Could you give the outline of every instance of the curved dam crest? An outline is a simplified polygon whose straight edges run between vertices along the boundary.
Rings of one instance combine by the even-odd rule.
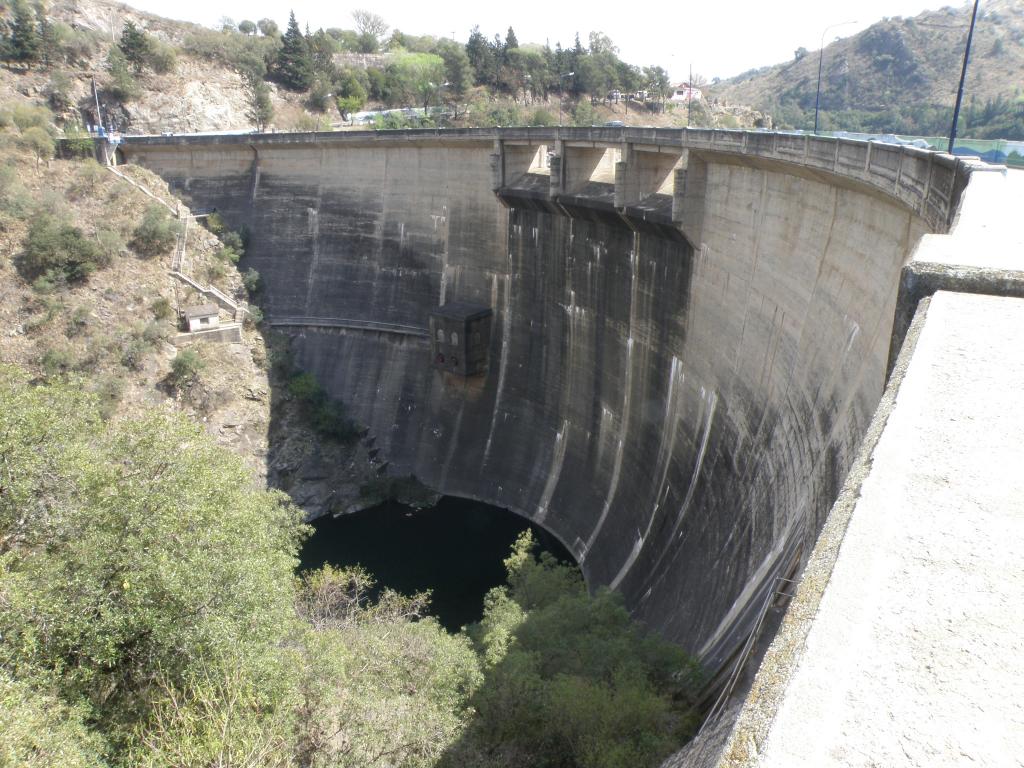
[[[368,427],[395,473],[413,474],[435,490],[512,509],[552,531],[578,558],[591,589],[605,584],[620,590],[634,615],[718,667],[741,645],[775,576],[787,574],[810,549],[843,480],[884,387],[901,269],[923,233],[944,231],[963,181],[956,166],[913,150],[807,137],[733,132],[575,129],[490,130],[144,138],[125,140],[119,152],[162,175],[192,206],[218,209],[230,227],[246,226],[252,235],[244,266],[258,269],[265,283],[264,316],[294,333],[298,359]],[[494,310],[487,375],[466,378],[434,370],[427,327],[431,309],[452,300],[484,305]]]

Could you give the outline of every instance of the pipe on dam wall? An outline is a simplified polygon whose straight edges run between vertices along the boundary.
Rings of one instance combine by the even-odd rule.
[[[621,591],[633,614],[717,667],[741,644],[770,580],[800,552],[809,552],[883,390],[900,271],[921,234],[945,229],[963,183],[954,164],[921,152],[771,134],[637,130],[514,130],[128,139],[119,151],[158,173],[193,206],[217,207],[230,227],[246,226],[252,235],[244,263],[264,276],[267,319],[345,318],[295,329],[298,359],[369,428],[394,472],[412,473],[437,491],[507,507],[546,526],[577,556],[590,586],[610,585]],[[487,305],[494,310],[487,375],[465,379],[434,370],[424,336],[430,310],[448,300]],[[668,159],[636,156],[641,151],[668,153]],[[617,151],[614,166],[598,155]],[[382,325],[414,331],[380,333]]]

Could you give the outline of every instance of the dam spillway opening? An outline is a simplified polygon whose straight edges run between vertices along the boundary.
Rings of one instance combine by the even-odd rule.
[[[314,569],[326,564],[336,567],[362,566],[377,580],[377,590],[389,588],[406,595],[430,590],[431,598],[428,612],[452,633],[482,617],[484,595],[490,590],[505,583],[506,574],[503,564],[518,536],[529,529],[538,545],[537,554],[548,552],[562,563],[575,564],[570,553],[544,529],[509,511],[467,499],[445,496],[431,507],[414,508],[393,500],[356,513],[320,518],[312,523],[314,531],[300,551],[300,570]]]
[[[634,616],[718,669],[742,646],[778,576],[788,574],[810,551],[874,412],[885,383],[901,270],[924,233],[945,231],[963,181],[955,164],[905,148],[783,134],[639,129],[509,129],[137,139],[121,144],[125,160],[148,165],[195,207],[216,208],[231,226],[251,233],[244,265],[263,276],[265,322],[291,336],[296,359],[365,426],[394,475],[414,475],[439,492],[512,510],[552,533],[571,551],[592,589],[605,585],[618,589]],[[431,349],[430,313],[454,301],[489,308],[491,319],[486,371],[467,377],[437,369]]]

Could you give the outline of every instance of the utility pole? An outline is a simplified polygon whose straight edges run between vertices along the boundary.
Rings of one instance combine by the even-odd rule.
[[[825,28],[822,33],[819,51],[819,61],[815,104],[814,133],[817,136],[819,128],[819,110],[821,87],[823,57],[825,36],[830,29],[857,23],[856,21],[851,21],[830,25]]]
[[[689,68],[688,90],[687,107],[687,128],[690,128],[690,120],[693,95],[693,82],[692,63],[691,61]]]
[[[574,76],[575,72],[570,72],[559,75],[559,119],[558,126],[562,127],[562,104],[564,97],[564,91],[563,86],[564,78]]]
[[[978,8],[979,2],[975,0],[967,39],[964,53],[962,69],[950,132],[948,147],[948,153],[953,154],[954,146],[957,133],[957,126],[959,114],[961,108],[970,51]]]

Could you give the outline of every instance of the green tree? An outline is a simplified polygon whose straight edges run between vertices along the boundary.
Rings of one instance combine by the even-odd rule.
[[[447,83],[447,93],[456,98],[462,98],[473,84],[474,76],[474,71],[464,46],[449,40],[439,40],[433,52],[440,56],[444,63],[444,76]]]
[[[293,11],[290,15],[287,29],[283,37],[283,44],[277,55],[275,74],[278,80],[286,87],[295,91],[306,91],[312,83],[313,75],[313,66],[308,44],[305,37],[301,32]]]
[[[483,620],[468,631],[483,659],[485,679],[470,701],[478,715],[463,740],[447,754],[444,765],[555,766],[570,768],[633,768],[659,765],[697,724],[691,708],[700,678],[698,665],[680,649],[640,629],[629,617],[618,595],[605,589],[592,597],[587,594],[578,570],[555,560],[549,553],[536,558],[530,533],[521,536],[506,562],[508,584],[487,594]]]
[[[275,37],[279,35],[279,29],[277,23],[271,19],[267,18],[257,21],[257,26],[261,34],[266,37]]]
[[[41,676],[31,683],[17,680],[0,667],[0,754],[5,764],[22,768],[49,768],[60,765],[64,768],[103,768],[105,762],[102,758],[103,742],[96,734],[90,732],[85,724],[86,712],[66,706],[54,690],[55,686],[51,680],[47,686]]]
[[[26,278],[47,277],[52,281],[63,282],[75,282],[84,280],[96,269],[108,264],[109,260],[96,243],[86,238],[80,229],[69,224],[50,213],[40,212],[32,218],[18,265],[21,272]]]
[[[372,576],[357,568],[338,570],[327,567],[301,575],[297,599],[298,611],[310,628],[304,641],[305,673],[301,686],[307,706],[302,712],[298,754],[318,753],[322,762],[306,763],[343,768],[367,768],[397,766],[424,768],[434,766],[443,752],[462,734],[469,716],[467,702],[480,681],[480,666],[467,637],[447,634],[433,619],[424,616],[430,598],[425,593],[406,597],[384,589],[375,602],[368,599],[375,586]]]
[[[398,103],[407,104],[420,104],[425,108],[438,99],[440,89],[444,81],[445,70],[443,58],[437,55],[420,53],[405,53],[398,55],[389,67],[389,79],[393,96]]]
[[[646,89],[659,100],[662,101],[671,95],[671,82],[668,71],[659,66],[650,66],[643,69],[643,81]]]
[[[147,34],[130,20],[124,24],[118,46],[127,62],[131,65],[136,73],[141,72],[147,63],[152,51],[152,42]]]
[[[505,38],[504,47],[506,50],[519,48],[518,40],[514,32],[513,28],[509,25]]]
[[[282,688],[288,657],[280,642],[295,627],[291,575],[300,534],[299,513],[282,494],[259,490],[241,460],[218,448],[195,426],[164,414],[105,426],[81,382],[31,388],[22,374],[0,370],[0,455],[4,455],[4,494],[0,495],[0,551],[9,555],[0,562],[0,591],[5,609],[0,614],[0,669],[60,680],[62,699],[88,706],[90,723],[107,738],[118,764],[140,765],[161,702],[184,702],[194,681],[242,671],[247,684],[259,687],[262,718],[288,717]],[[231,706],[230,695],[217,708]]]
[[[367,91],[354,70],[348,69],[342,71],[335,82],[336,100],[337,109],[343,119],[349,120],[352,113],[360,110],[365,105],[367,98]]]
[[[19,138],[19,143],[28,149],[35,155],[37,168],[42,159],[48,159],[52,158],[55,150],[54,140],[47,131],[40,127],[36,126],[32,126],[25,130]]]
[[[141,89],[124,54],[119,47],[114,46],[110,50],[107,57],[107,67],[109,74],[109,89],[111,94],[120,101],[126,102],[139,97]]]
[[[257,30],[257,25],[252,21],[244,19],[238,23],[238,30],[243,34],[250,36],[254,34]]]
[[[246,104],[246,116],[253,124],[257,132],[261,132],[265,130],[273,118],[274,112],[270,94],[270,88],[258,72],[249,69],[242,74]]]
[[[11,30],[10,53],[13,60],[30,65],[39,60],[41,43],[39,38],[35,16],[32,10],[24,0],[16,0],[14,7],[14,16]]]
[[[39,56],[40,61],[47,67],[51,66],[58,60],[60,51],[60,35],[59,28],[48,19],[43,5],[39,4],[36,11],[39,19],[38,24]]]
[[[473,70],[476,85],[494,85],[496,81],[496,72],[497,64],[494,50],[488,40],[480,31],[478,26],[473,27],[465,47],[468,60]]]

